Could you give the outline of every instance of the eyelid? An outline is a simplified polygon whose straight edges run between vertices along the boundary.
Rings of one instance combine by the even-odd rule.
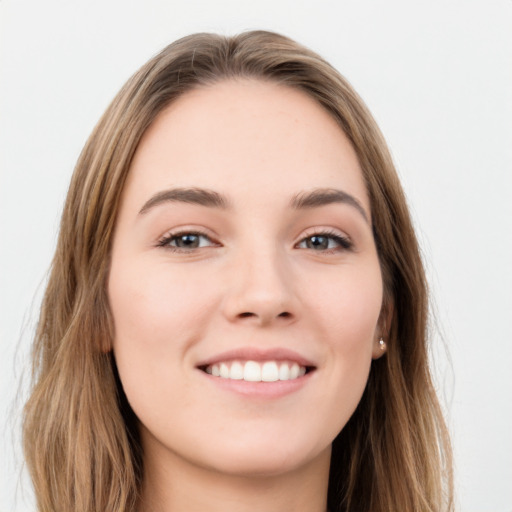
[[[174,252],[190,253],[198,249],[203,249],[209,247],[220,247],[222,244],[216,241],[217,237],[204,227],[199,228],[191,226],[179,226],[168,231],[157,239],[155,246]],[[324,237],[334,239],[338,244],[339,247],[315,251],[326,254],[354,250],[354,245],[352,240],[347,234],[340,230],[330,227],[313,227],[306,230],[300,237],[298,241],[294,244],[294,248],[298,248],[298,246],[313,236]],[[209,240],[210,244],[206,247],[201,247],[181,248],[168,244],[174,239],[187,234],[205,238]]]
[[[314,236],[325,237],[334,239],[339,243],[339,247],[336,248],[326,249],[322,251],[315,251],[317,252],[326,254],[354,250],[354,244],[350,236],[340,230],[330,227],[316,227],[312,228],[309,228],[306,232],[302,234],[299,240],[295,245],[295,248],[306,240]]]
[[[216,237],[208,230],[204,228],[200,228],[189,226],[180,226],[166,232],[158,238],[155,245],[158,247],[175,252],[182,252],[187,253],[192,252],[193,249],[201,249],[206,247],[191,248],[191,249],[182,248],[169,245],[169,242],[178,237],[187,234],[206,238],[212,243],[207,247],[218,247],[222,245],[215,240]]]

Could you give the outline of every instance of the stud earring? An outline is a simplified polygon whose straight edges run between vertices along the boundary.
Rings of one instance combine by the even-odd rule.
[[[382,337],[380,337],[379,344],[379,348],[384,351],[386,348],[386,344]]]

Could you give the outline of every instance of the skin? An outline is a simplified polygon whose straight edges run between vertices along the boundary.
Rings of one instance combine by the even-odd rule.
[[[331,442],[350,418],[363,394],[372,360],[384,353],[378,343],[383,290],[380,268],[372,233],[370,205],[358,160],[346,136],[326,111],[304,93],[279,85],[253,80],[227,81],[190,91],[162,112],[146,133],[137,150],[124,191],[114,239],[108,290],[115,326],[114,352],[125,394],[139,420],[145,466],[141,510],[266,510],[325,511]],[[275,397],[241,392],[219,386],[218,377],[209,376],[196,365],[230,349],[268,350],[276,347],[293,350],[315,365],[297,390]],[[141,210],[157,193],[175,188],[202,187],[220,193],[231,203],[228,209],[167,200]],[[319,188],[343,190],[357,201],[364,213],[346,201],[299,209],[289,206],[293,196]],[[350,250],[328,237],[328,248],[311,245],[313,235],[327,231],[350,240]],[[178,232],[203,232],[199,247],[175,248],[181,239],[168,237]]]

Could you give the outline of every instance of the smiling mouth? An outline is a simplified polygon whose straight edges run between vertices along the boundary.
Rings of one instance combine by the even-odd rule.
[[[296,380],[313,371],[315,368],[311,366],[304,366],[292,361],[255,361],[251,360],[243,361],[233,360],[235,361],[227,361],[199,367],[199,369],[210,375],[224,379],[252,382],[270,382]]]

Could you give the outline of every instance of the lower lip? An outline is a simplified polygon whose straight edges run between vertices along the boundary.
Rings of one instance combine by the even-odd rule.
[[[224,390],[249,397],[268,399],[276,399],[298,391],[302,388],[309,382],[315,371],[311,371],[303,376],[291,380],[268,382],[252,382],[241,380],[228,379],[211,375],[199,370],[208,381]]]

